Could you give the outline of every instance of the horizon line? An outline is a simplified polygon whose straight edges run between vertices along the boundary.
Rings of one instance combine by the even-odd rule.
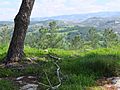
[[[82,13],[69,14],[65,14],[52,16],[45,17],[43,16],[44,17],[40,16],[41,17],[38,16],[30,17],[30,20],[36,18],[49,18],[54,17],[65,16],[76,15],[80,15],[91,14],[104,13],[120,13],[120,11],[101,11],[97,12],[94,12]],[[14,22],[14,17],[13,19],[5,20],[0,20],[0,21],[4,21],[2,22],[7,21]]]

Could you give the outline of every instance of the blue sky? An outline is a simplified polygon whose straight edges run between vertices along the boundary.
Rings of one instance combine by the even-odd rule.
[[[120,11],[120,0],[36,0],[33,10],[32,15],[32,17],[47,17],[61,15],[77,14],[86,13],[100,12],[105,11]],[[7,20],[14,19],[14,18],[18,11],[22,0],[0,0],[0,21],[3,20]]]

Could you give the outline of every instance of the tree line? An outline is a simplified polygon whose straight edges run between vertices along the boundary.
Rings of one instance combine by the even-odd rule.
[[[75,50],[81,49],[82,50],[92,49],[103,48],[109,48],[114,46],[119,45],[119,34],[114,32],[112,29],[108,29],[110,28],[100,31],[96,30],[95,28],[91,28],[87,33],[83,35],[79,34],[78,34],[71,36],[73,37],[69,36],[69,33],[65,34],[66,33],[60,33],[59,31],[59,27],[58,27],[56,22],[54,21],[53,21],[49,23],[48,27],[46,26],[41,26],[38,30],[37,32],[33,32],[27,33],[26,39],[25,41],[25,45],[35,48],[41,49],[56,48],[64,49]],[[11,31],[7,25],[5,25],[5,26],[1,28],[0,37],[0,44],[8,44],[8,43],[10,40],[12,34]]]

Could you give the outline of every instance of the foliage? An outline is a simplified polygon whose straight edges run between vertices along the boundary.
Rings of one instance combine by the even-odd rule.
[[[113,45],[118,45],[118,41],[119,42],[117,34],[111,29],[105,29],[103,35],[103,46],[107,48],[110,47],[115,46]]]
[[[69,32],[67,33],[61,33],[60,29],[57,25],[57,23],[53,21],[48,24],[48,26],[42,26],[36,30],[32,32],[28,32],[25,44],[25,49],[24,49],[26,57],[29,58],[37,58],[36,62],[37,64],[38,65],[35,64],[25,67],[24,70],[19,70],[16,68],[4,68],[0,67],[0,76],[1,78],[6,77],[15,77],[23,75],[29,75],[42,76],[39,78],[40,82],[47,83],[45,78],[46,78],[43,71],[46,71],[48,74],[50,79],[53,84],[57,84],[57,80],[54,71],[55,73],[55,67],[48,56],[48,54],[51,54],[59,57],[63,59],[59,62],[59,64],[63,73],[62,76],[63,84],[60,88],[60,90],[73,90],[73,89],[77,90],[81,90],[86,87],[95,86],[96,86],[96,80],[102,77],[104,77],[119,76],[120,74],[120,53],[119,49],[120,49],[118,37],[119,35],[112,30],[110,29],[106,29],[103,31],[98,32],[95,28],[91,28],[90,30],[83,34],[82,34],[78,32],[74,35],[72,37]],[[2,63],[6,54],[8,47],[7,43],[10,39],[10,32],[7,31],[9,27],[5,26],[0,33],[1,37],[2,37],[0,43],[0,62]],[[0,88],[4,88],[6,84],[10,88],[14,86],[10,83],[5,81],[5,82],[6,83],[2,84],[4,81],[0,81]],[[80,29],[77,25],[76,28],[70,28],[73,29]],[[84,53],[82,49],[86,49],[84,51]],[[20,63],[24,63],[24,61]],[[3,34],[4,36],[1,35]]]
[[[27,36],[29,37],[26,42],[29,46],[41,49],[54,48],[68,49],[68,50],[72,49],[75,50],[80,49],[84,49],[81,51],[89,49],[94,49],[107,47],[111,47],[115,45],[119,45],[119,38],[118,40],[119,34],[116,34],[113,30],[109,29],[105,29],[104,31],[99,31],[99,32],[94,28],[89,29],[89,31],[83,34],[78,32],[78,31],[74,34],[70,34],[71,32],[66,34],[60,33],[59,32],[59,28],[58,28],[56,23],[53,21],[54,22],[50,22],[48,27],[43,27],[42,25],[38,32],[32,33]]]
[[[29,39],[27,39],[26,44],[31,45],[29,46],[34,47],[42,49],[53,48],[57,48],[61,47],[62,43],[62,38],[63,40],[64,35],[56,33],[59,31],[57,31],[58,29],[57,25],[55,21],[51,22],[50,22],[48,27],[43,27],[42,25],[38,32],[31,34],[27,37],[29,37]],[[32,38],[31,42],[30,40],[29,42],[30,38]]]
[[[96,29],[95,28],[91,28],[88,33],[88,43],[89,41],[91,46],[94,50],[95,49],[99,47],[99,40],[100,42],[99,37],[99,36]]]
[[[71,41],[70,39],[70,44],[69,48],[74,50],[78,49],[82,49],[84,46],[84,40],[79,36],[81,35],[76,35]]]
[[[6,25],[4,25],[4,26],[0,28],[0,44],[5,45],[10,41],[11,35],[12,30]]]
[[[0,80],[0,90],[17,90],[19,89],[15,86],[14,85],[11,81],[5,80]]]
[[[84,49],[80,51],[87,51],[85,50],[90,49],[105,48],[103,47],[107,48],[111,47],[115,45],[119,45],[119,39],[118,39],[120,35],[117,33],[116,33],[111,29],[107,29],[99,31],[94,28],[87,28],[87,30],[84,30],[84,28],[82,28],[78,26],[72,26],[67,27],[67,29],[69,28],[70,31],[66,33],[67,32],[61,32],[65,30],[66,30],[66,27],[58,27],[57,22],[55,21],[51,21],[45,26],[34,26],[30,27],[30,30],[28,31],[25,43],[25,45],[35,48],[42,49],[55,48],[66,49],[70,50],[71,49],[76,49],[74,50],[80,49]],[[11,32],[12,32],[11,28],[5,25],[5,26],[2,27],[0,33],[0,44],[4,44],[2,45],[8,44],[9,40],[10,42]],[[81,30],[83,29],[83,31]],[[71,31],[72,30],[74,31]]]
[[[117,51],[116,49],[112,49],[108,48],[110,49],[100,49],[94,50],[84,53],[83,53],[79,56],[77,56],[73,58],[68,58],[64,60],[63,61],[62,66],[61,64],[63,72],[67,74],[67,78],[68,78],[64,83],[64,84],[61,88],[60,90],[64,90],[64,88],[67,88],[69,90],[76,89],[76,90],[80,88],[83,88],[79,90],[81,90],[86,87],[88,86],[88,87],[92,86],[96,86],[96,80],[102,77],[107,77],[118,76],[120,75],[119,70],[120,72],[120,59],[119,55],[120,53],[117,47]]]

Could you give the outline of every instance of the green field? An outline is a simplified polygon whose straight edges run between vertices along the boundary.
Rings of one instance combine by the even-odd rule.
[[[90,87],[97,86],[96,81],[97,80],[103,77],[108,77],[119,76],[120,74],[120,51],[119,52],[120,47],[114,48],[116,47],[104,49],[106,48],[87,51],[86,52],[82,52],[79,50],[73,51],[75,50],[71,50],[53,49],[48,49],[48,51],[35,49],[36,48],[25,47],[25,53],[27,58],[35,57],[39,58],[38,59],[34,61],[38,64],[34,65],[31,65],[25,66],[24,70],[18,71],[16,67],[16,69],[4,67],[0,67],[0,78],[2,78],[2,80],[0,80],[0,89],[3,90],[15,90],[19,88],[19,86],[15,85],[15,83],[11,81],[4,79],[7,77],[14,77],[30,75],[36,76],[40,76],[43,78],[37,78],[40,79],[40,82],[48,83],[45,78],[46,78],[44,74],[43,76],[44,71],[46,71],[53,85],[55,85],[59,82],[58,81],[54,73],[52,72],[55,70],[55,66],[49,57],[47,56],[48,54],[56,56],[62,59],[58,62],[58,63],[61,68],[62,76],[61,74],[62,79],[63,77],[62,84],[59,89],[60,90],[82,90],[87,87]],[[7,47],[3,46],[1,46],[0,49],[0,61],[2,64],[4,56],[6,55]],[[25,60],[24,60],[20,62],[20,63],[24,64]],[[44,87],[40,87],[44,90],[46,88]]]

